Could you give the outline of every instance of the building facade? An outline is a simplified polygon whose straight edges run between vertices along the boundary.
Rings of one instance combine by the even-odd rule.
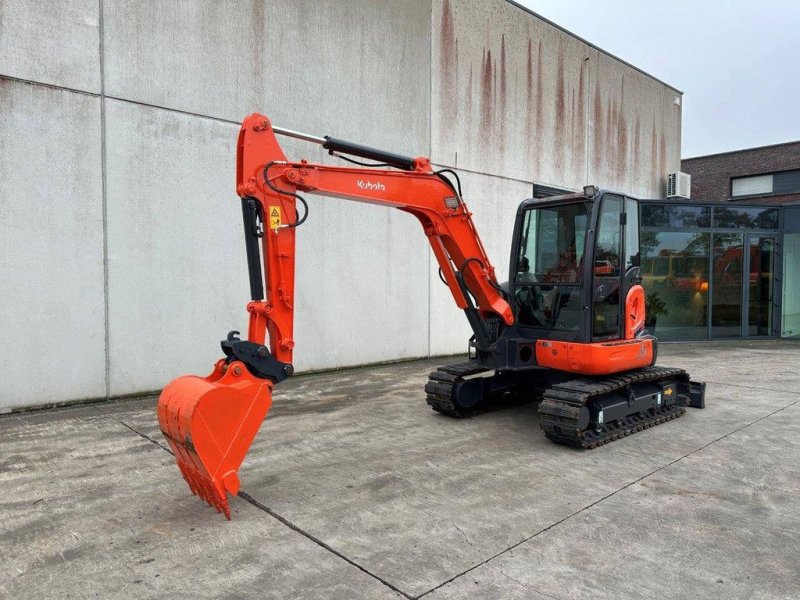
[[[692,197],[701,200],[728,200],[753,204],[776,204],[800,202],[800,141],[791,142],[685,159],[681,160],[681,170],[692,175]]]
[[[641,211],[643,283],[646,287],[651,328],[661,340],[800,337],[800,141],[686,159],[682,160],[682,170],[690,174],[692,200],[646,202]]]
[[[506,278],[512,225],[518,202],[529,196],[532,182],[575,189],[591,183],[643,197],[662,197],[667,174],[680,168],[681,92],[551,23],[505,0],[350,0],[338,2],[257,0],[251,2],[192,0],[136,4],[119,0],[66,0],[56,3],[21,0],[3,5],[0,50],[0,335],[8,351],[0,363],[0,410],[153,391],[181,373],[207,373],[220,354],[218,343],[231,328],[246,331],[247,273],[234,180],[234,152],[239,121],[250,112],[266,113],[276,125],[320,135],[329,134],[408,155],[430,155],[436,164],[458,169],[476,223],[501,278]],[[298,233],[295,359],[298,371],[462,352],[470,330],[439,280],[424,236],[414,218],[400,211],[311,197],[309,218]],[[291,141],[284,146],[290,158],[334,162],[318,148]]]
[[[800,205],[746,205],[738,203],[703,203],[658,201],[644,203],[641,212],[641,243],[643,284],[646,290],[650,329],[662,340],[698,340],[707,339],[800,337]]]

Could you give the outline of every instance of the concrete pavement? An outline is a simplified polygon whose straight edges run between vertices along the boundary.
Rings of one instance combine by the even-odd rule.
[[[473,598],[800,598],[800,343],[739,341],[730,343],[661,345],[659,364],[683,367],[708,384],[706,409],[587,453],[548,443],[538,426],[535,406],[514,407],[461,422],[436,415],[425,405],[422,385],[440,359],[296,377],[280,386],[271,412],[240,472],[243,496],[232,500],[233,518],[230,523],[189,493],[157,428],[154,397],[66,409],[8,415],[0,417],[0,598],[173,597],[378,598],[388,597]]]

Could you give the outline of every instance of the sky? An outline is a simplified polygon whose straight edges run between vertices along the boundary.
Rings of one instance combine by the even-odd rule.
[[[656,2],[641,0],[516,0],[522,5],[612,54],[683,91],[682,154],[684,158],[790,141],[800,140],[800,0],[762,0],[757,2],[710,0],[673,0]]]

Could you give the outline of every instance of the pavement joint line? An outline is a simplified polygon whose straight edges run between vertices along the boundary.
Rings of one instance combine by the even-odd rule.
[[[397,587],[385,579],[377,575],[332,547],[312,534],[306,531],[245,492],[240,490],[238,496],[255,507],[265,512],[291,529],[305,537],[314,543],[370,576],[397,593],[401,594],[405,598],[411,600],[415,597],[408,594]]]
[[[318,538],[290,521],[254,498],[245,492],[240,490],[238,496],[253,506],[263,511],[289,528],[368,575],[405,598],[411,600],[413,597],[399,589],[388,581],[375,574]],[[105,416],[119,423],[137,435],[173,455],[171,450],[158,441],[143,433],[114,416],[102,410],[99,411]]]
[[[690,456],[697,453],[714,444],[746,428],[800,403],[798,400],[775,410],[759,418],[723,435],[684,455],[671,461],[664,465],[642,476],[563,518],[467,569],[414,598],[416,600],[423,597],[497,558],[565,522],[573,517],[585,512],[609,498],[624,490]]]
[[[166,451],[170,454],[174,456],[174,455],[171,449],[160,442],[139,431],[113,415],[106,412],[100,408],[99,412],[103,415],[115,421],[140,437],[148,441]]]

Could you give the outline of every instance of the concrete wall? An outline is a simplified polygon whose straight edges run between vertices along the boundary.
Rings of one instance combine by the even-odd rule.
[[[236,123],[249,112],[264,112],[286,127],[342,137],[408,154],[430,154],[437,163],[460,169],[467,199],[499,274],[506,278],[510,235],[516,204],[530,193],[531,181],[573,188],[592,182],[659,197],[667,171],[679,168],[680,111],[674,90],[504,0],[351,0],[340,2],[254,0],[250,2],[197,0],[134,4],[117,0],[63,0],[53,3],[18,0],[0,3],[0,335],[4,350],[0,368],[0,410],[157,390],[178,373],[209,371],[225,332],[246,325],[247,284],[239,209],[233,187]],[[441,283],[417,221],[398,211],[311,197],[311,216],[298,235],[297,369],[316,369],[463,351],[469,334],[464,320]],[[315,147],[288,142],[285,149],[290,157],[332,161]]]

